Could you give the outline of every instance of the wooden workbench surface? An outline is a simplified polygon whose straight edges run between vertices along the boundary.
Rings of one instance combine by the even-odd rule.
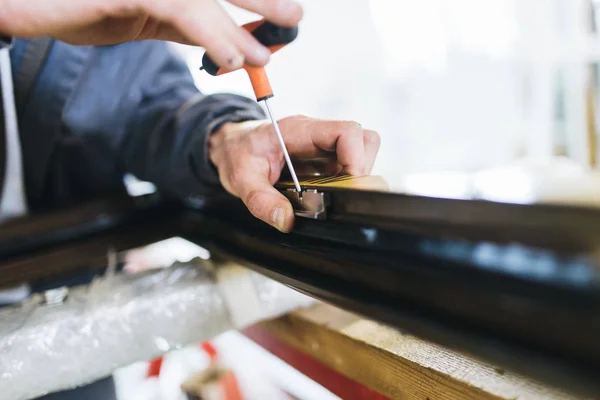
[[[318,304],[310,308],[298,311],[277,319],[262,323],[255,328],[314,358],[341,374],[392,399],[450,399],[454,400],[473,399],[575,399],[572,395],[556,390],[488,364],[477,361],[458,353],[324,304]]]

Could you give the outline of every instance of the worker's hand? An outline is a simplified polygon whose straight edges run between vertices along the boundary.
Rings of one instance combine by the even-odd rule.
[[[268,122],[230,123],[225,125],[211,136],[209,143],[209,155],[212,162],[217,168],[221,182],[227,191],[241,198],[252,214],[283,232],[288,232],[293,228],[294,216],[292,207],[288,200],[273,187],[278,180],[285,163],[282,151],[272,125]],[[284,118],[279,124],[291,158],[300,158],[331,157],[339,166],[340,172],[355,175],[367,175],[371,172],[380,144],[380,138],[376,132],[364,129],[357,122],[323,121],[300,116]]]
[[[0,34],[28,38],[39,36],[49,36],[73,44],[107,45],[137,40],[150,39],[166,40],[205,47],[209,55],[219,66],[234,69],[241,67],[245,60],[254,65],[265,65],[271,53],[243,29],[237,26],[216,0],[0,0]],[[232,4],[261,15],[273,23],[284,26],[296,26],[302,16],[302,8],[293,0],[227,0]]]

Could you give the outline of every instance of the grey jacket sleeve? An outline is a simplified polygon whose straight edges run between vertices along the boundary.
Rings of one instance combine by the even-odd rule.
[[[159,48],[148,54],[144,73],[146,77],[140,90],[141,96],[138,109],[130,120],[121,146],[124,169],[140,179],[152,182],[160,189],[178,197],[210,193],[220,188],[217,172],[209,159],[207,152],[207,142],[210,135],[226,122],[238,122],[264,118],[264,113],[256,102],[245,97],[229,94],[204,95],[198,92],[186,65],[172,52]]]
[[[167,43],[156,41],[140,41],[111,46],[74,46],[54,40],[30,95],[20,109],[20,129],[29,205],[35,211],[67,206],[115,192],[123,192],[123,175],[130,173],[141,179],[154,183],[162,192],[180,197],[222,191],[216,172],[207,155],[207,138],[223,123],[265,118],[263,111],[254,100],[230,94],[204,95],[200,93],[184,60]],[[20,71],[28,44],[27,40],[17,40],[10,53],[14,71]]]

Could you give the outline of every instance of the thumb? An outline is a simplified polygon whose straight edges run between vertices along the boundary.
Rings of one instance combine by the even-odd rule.
[[[280,193],[272,186],[266,177],[255,175],[243,181],[242,200],[250,212],[259,219],[273,226],[282,232],[286,233],[291,231],[294,221],[294,215],[291,203]]]

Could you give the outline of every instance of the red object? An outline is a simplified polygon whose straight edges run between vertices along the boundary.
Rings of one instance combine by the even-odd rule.
[[[239,387],[237,379],[234,373],[230,371],[223,378],[220,385],[223,391],[224,399],[227,400],[243,400],[243,396]],[[218,351],[210,341],[206,341],[201,344],[200,348],[209,355],[210,359],[213,364],[217,362],[218,356]]]
[[[389,400],[389,398],[349,378],[326,366],[310,356],[293,348],[271,335],[265,330],[257,326],[252,326],[242,331],[242,333],[268,351],[344,400]]]
[[[147,371],[146,378],[158,377],[160,374],[161,369],[163,361],[163,357],[162,356],[154,359],[150,361]]]
[[[222,386],[224,393],[224,398],[227,400],[244,400],[235,375],[233,372],[229,372],[223,377]]]
[[[244,400],[236,377],[233,372],[228,372],[222,379],[221,386],[225,400]],[[161,356],[150,361],[147,370],[146,378],[150,378],[159,377],[163,362],[163,357]],[[200,346],[203,351],[205,351],[210,358],[212,364],[217,363],[218,354],[217,350],[210,341],[205,341]]]
[[[218,356],[218,354],[217,350],[212,344],[210,341],[206,341],[201,344],[202,351],[203,350],[209,355],[210,359],[213,363],[217,360]]]

